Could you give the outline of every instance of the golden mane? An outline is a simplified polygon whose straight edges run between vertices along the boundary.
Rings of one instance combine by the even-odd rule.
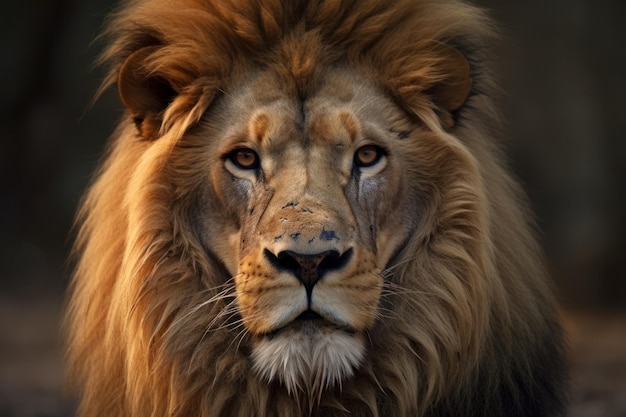
[[[78,217],[80,230],[76,246],[78,263],[72,285],[67,324],[71,380],[81,393],[80,416],[161,416],[300,417],[305,414],[324,416],[557,416],[561,412],[563,399],[560,329],[540,254],[519,187],[504,167],[496,139],[499,124],[494,97],[498,96],[487,54],[495,35],[489,19],[478,9],[456,0],[291,0],[178,0],[134,0],[111,18],[105,36],[112,40],[101,61],[111,68],[101,90],[117,83],[128,114],[117,129],[105,161],[87,195]],[[195,198],[201,198],[202,173],[189,174],[189,168],[200,161],[192,146],[179,146],[186,136],[191,144],[213,102],[259,69],[275,73],[286,93],[303,100],[316,90],[329,68],[356,68],[389,95],[405,112],[428,128],[419,147],[409,150],[428,162],[434,173],[428,187],[419,233],[411,237],[390,270],[382,310],[392,312],[369,349],[368,359],[353,379],[313,400],[291,395],[279,385],[254,376],[241,337],[231,333],[225,311],[230,274],[223,263],[207,250],[193,229]],[[458,50],[470,64],[471,84],[463,84],[469,97],[461,103],[446,90],[460,85],[454,76]],[[137,84],[147,80],[158,99],[142,96]],[[409,186],[417,174],[408,172]]]
[[[420,117],[432,112],[431,103],[424,100],[424,94],[447,76],[441,62],[446,59],[447,43],[462,48],[470,55],[482,88],[491,89],[489,76],[481,66],[485,47],[493,38],[492,25],[480,10],[455,1],[410,0],[394,1],[392,5],[385,1],[329,1],[297,2],[264,1],[206,2],[183,0],[174,9],[168,1],[153,0],[148,2],[136,1],[113,17],[106,33],[114,39],[101,61],[110,65],[110,72],[102,86],[102,90],[117,81],[120,68],[129,55],[142,48],[156,46],[155,51],[143,63],[145,73],[167,79],[176,92],[195,101],[199,96],[211,98],[221,88],[237,81],[252,68],[269,67],[282,77],[286,89],[302,97],[315,85],[317,77],[324,68],[339,62],[365,70],[411,111]],[[169,108],[163,132],[182,114],[188,114],[187,102],[180,97],[180,105]]]

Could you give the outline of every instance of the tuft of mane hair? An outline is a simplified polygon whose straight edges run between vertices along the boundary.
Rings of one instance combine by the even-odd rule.
[[[116,84],[126,111],[78,214],[79,231],[75,251],[77,261],[67,312],[69,379],[80,396],[79,416],[154,417],[348,417],[552,417],[564,415],[566,383],[562,333],[552,293],[522,191],[504,165],[498,137],[502,135],[496,100],[499,94],[488,58],[497,34],[485,12],[460,0],[131,0],[112,16],[103,36],[111,41],[100,63],[110,68],[100,92]],[[419,289],[398,291],[397,305],[383,305],[379,337],[370,335],[365,359],[355,353],[354,364],[362,361],[354,375],[310,398],[305,391],[290,391],[253,371],[250,348],[237,329],[237,313],[223,315],[232,304],[232,278],[223,260],[208,251],[193,226],[207,173],[188,170],[200,157],[180,144],[188,134],[202,126],[212,105],[256,71],[267,70],[276,75],[285,94],[305,100],[319,87],[326,70],[340,67],[357,68],[412,118],[438,134],[456,138],[459,158],[446,161],[444,150],[424,148],[441,165],[472,167],[445,180],[456,186],[432,197],[452,202],[443,208],[467,213],[467,217],[446,218],[447,211],[429,213],[430,229],[406,242],[397,264],[385,270],[387,290],[422,278]],[[463,352],[446,350],[446,342],[466,342]],[[477,223],[470,222],[473,210],[480,210]],[[460,55],[469,67],[458,66]],[[464,199],[471,193],[478,203]],[[471,84],[461,74],[470,73]]]

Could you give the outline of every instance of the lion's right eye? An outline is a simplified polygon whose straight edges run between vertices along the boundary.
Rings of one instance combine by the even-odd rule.
[[[232,161],[234,165],[241,169],[247,170],[251,170],[259,168],[259,157],[255,151],[251,149],[247,148],[241,148],[235,150],[228,154],[228,158]]]
[[[354,156],[354,160],[355,164],[359,167],[364,168],[370,167],[375,165],[383,158],[384,154],[383,149],[378,146],[374,145],[366,145],[359,148],[356,152]]]

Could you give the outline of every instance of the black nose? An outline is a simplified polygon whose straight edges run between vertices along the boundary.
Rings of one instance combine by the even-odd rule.
[[[313,286],[322,278],[325,273],[341,269],[347,264],[352,255],[352,248],[340,255],[338,251],[334,250],[326,251],[318,254],[306,255],[287,250],[279,252],[277,256],[265,248],[264,253],[269,262],[278,269],[292,273],[305,287],[309,294],[312,290]]]

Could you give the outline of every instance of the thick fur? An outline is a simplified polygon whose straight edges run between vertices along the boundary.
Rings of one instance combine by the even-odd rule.
[[[140,0],[131,2],[112,18],[107,35],[113,40],[103,59],[111,68],[103,89],[116,82],[127,111],[79,214],[78,259],[68,311],[69,378],[80,393],[80,416],[327,417],[558,416],[564,414],[564,376],[561,332],[550,289],[520,189],[503,165],[498,145],[497,91],[489,69],[488,50],[493,40],[493,29],[481,10],[455,0],[177,0]],[[305,288],[267,253],[283,249],[317,254],[332,249],[346,255],[309,293],[308,302],[324,320],[290,322],[306,305]],[[255,150],[262,163],[254,170],[233,163],[231,136]],[[371,141],[385,151],[378,163],[356,167],[356,152]],[[276,242],[290,235],[289,247]]]

